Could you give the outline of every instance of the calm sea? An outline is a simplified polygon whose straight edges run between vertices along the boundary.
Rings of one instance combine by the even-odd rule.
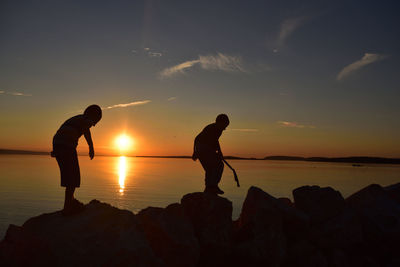
[[[96,157],[92,161],[87,157],[79,157],[82,177],[81,187],[76,190],[76,197],[85,203],[95,199],[109,203],[119,208],[131,210],[135,213],[148,206],[165,207],[172,202],[179,202],[184,194],[204,190],[204,174],[199,162],[194,162],[190,159],[135,158],[131,157]],[[238,218],[248,188],[252,185],[259,187],[275,197],[288,197],[292,199],[292,190],[303,185],[309,185],[330,186],[340,191],[345,197],[372,183],[377,183],[384,186],[400,182],[400,166],[392,165],[376,165],[370,164],[357,167],[344,163],[323,163],[284,161],[262,161],[230,160],[231,165],[236,169],[241,184],[240,188],[236,187],[232,172],[226,167],[220,186],[225,192],[225,196],[233,202],[233,219]],[[29,218],[43,213],[56,211],[61,209],[63,205],[64,191],[60,186],[59,170],[55,159],[48,156],[18,155],[0,155],[0,238],[2,239],[9,224],[20,225]]]

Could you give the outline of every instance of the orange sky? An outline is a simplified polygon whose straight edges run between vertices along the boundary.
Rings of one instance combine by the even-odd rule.
[[[230,114],[231,123],[220,139],[221,146],[225,155],[249,157],[262,157],[272,155],[317,156],[337,157],[342,156],[369,156],[400,157],[399,141],[388,138],[380,140],[375,137],[375,133],[348,133],[327,127],[312,128],[290,127],[272,122],[268,123],[242,120]],[[148,155],[191,155],[194,137],[209,123],[213,122],[216,112],[209,112],[202,114],[188,111],[183,115],[178,116],[176,111],[166,108],[162,104],[159,108],[157,103],[127,108],[104,110],[102,119],[96,126],[91,128],[92,136],[96,153],[103,154]],[[60,125],[69,117],[75,114],[57,108],[54,112],[37,116],[22,116],[7,120],[3,118],[3,122],[7,125],[0,134],[0,142],[2,148],[50,151],[52,137]],[[129,150],[120,152],[114,140],[121,134],[126,134],[135,141]],[[77,151],[84,153],[88,152],[88,147],[82,135]]]

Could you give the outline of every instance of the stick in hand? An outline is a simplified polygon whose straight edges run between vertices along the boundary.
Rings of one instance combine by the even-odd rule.
[[[222,159],[225,164],[233,171],[235,182],[236,180],[237,186],[238,187],[240,187],[239,181],[235,170],[233,168],[225,159]]]

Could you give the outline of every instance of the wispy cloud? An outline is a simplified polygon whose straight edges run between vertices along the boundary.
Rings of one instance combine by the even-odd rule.
[[[162,55],[162,53],[158,52],[148,52],[148,55],[151,57],[161,57]]]
[[[202,68],[208,70],[220,70],[230,72],[240,71],[241,72],[245,72],[244,68],[242,66],[241,59],[238,57],[226,55],[219,53],[215,56],[199,56],[199,60]]]
[[[170,77],[177,74],[182,73],[184,73],[184,70],[190,68],[201,61],[197,60],[193,60],[191,61],[187,61],[183,63],[179,64],[175,66],[164,69],[160,74],[160,77],[163,78]]]
[[[146,48],[138,49],[131,49],[130,53],[138,55],[143,55],[147,56],[151,58],[158,58],[163,56],[163,53],[160,52],[150,48],[151,47],[144,47]]]
[[[227,129],[231,131],[246,132],[258,132],[259,130],[260,129],[245,128],[236,128],[232,129]]]
[[[340,81],[341,80],[352,73],[365,66],[384,59],[387,58],[387,55],[376,54],[370,53],[365,53],[363,57],[361,59],[354,62],[348,65],[342,69],[339,73],[336,80]]]
[[[14,92],[12,93],[8,93],[15,96],[33,96],[31,94],[27,94],[18,92]]]
[[[177,97],[173,96],[175,97],[171,97],[166,100],[168,101],[172,101],[177,99]]]
[[[242,65],[241,59],[238,57],[227,55],[220,53],[216,54],[218,55],[212,56],[214,55],[202,56],[200,55],[198,59],[193,60],[184,62],[180,64],[167,68],[160,72],[160,78],[167,78],[173,76],[177,74],[183,74],[187,70],[197,65],[201,67],[202,69],[207,70],[219,70],[229,72],[246,72]]]
[[[105,107],[107,108],[103,108],[101,109],[106,110],[116,108],[122,108],[134,106],[147,104],[151,102],[151,100],[145,100],[141,101],[138,101],[127,103],[116,104],[111,106]]]
[[[277,123],[281,126],[285,127],[300,128],[317,128],[314,126],[310,125],[306,125],[300,124],[296,122],[282,121],[278,121]]]
[[[8,92],[6,91],[2,90],[1,89],[0,94],[6,94],[16,96],[21,96],[28,97],[32,96],[32,94],[28,94],[20,92]]]
[[[307,19],[307,17],[303,16],[299,17],[289,18],[285,20],[284,20],[281,24],[279,33],[275,42],[275,46],[273,50],[274,52],[278,52],[285,44],[288,38],[300,27],[304,24]]]

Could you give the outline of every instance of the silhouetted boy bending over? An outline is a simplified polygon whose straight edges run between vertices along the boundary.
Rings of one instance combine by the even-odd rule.
[[[94,149],[90,131],[89,129],[97,124],[100,120],[102,116],[102,109],[97,105],[92,105],[87,107],[83,114],[75,116],[64,122],[53,137],[53,150],[51,155],[56,158],[61,174],[61,186],[66,187],[63,214],[68,215],[76,213],[83,209],[83,204],[74,198],[74,194],[75,188],[80,187],[80,172],[76,148],[78,144],[78,140],[83,134],[89,146],[89,156],[92,160],[94,156]]]
[[[194,160],[199,159],[201,164],[205,171],[205,188],[204,192],[219,194],[223,194],[224,193],[218,186],[222,176],[224,166],[223,159],[223,155],[220,147],[219,140],[223,130],[229,125],[229,120],[228,116],[224,114],[221,114],[217,116],[215,123],[210,124],[203,129],[201,133],[196,136],[194,143],[194,150],[192,158]]]

